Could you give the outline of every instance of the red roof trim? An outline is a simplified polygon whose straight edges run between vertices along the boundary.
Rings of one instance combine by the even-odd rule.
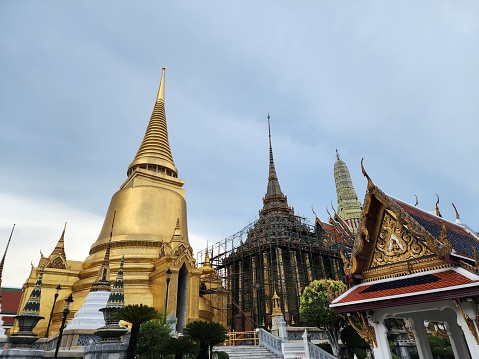
[[[402,299],[407,301],[412,300],[405,298],[418,297],[423,297],[432,293],[435,297],[442,296],[444,292],[456,291],[465,289],[470,292],[476,290],[476,287],[479,294],[479,277],[471,274],[459,268],[457,269],[450,269],[438,271],[434,271],[395,278],[387,281],[377,281],[359,285],[352,288],[334,301],[331,306],[336,309],[337,307],[357,305],[363,306],[372,302],[376,303],[380,301],[383,302],[391,300],[397,301]],[[367,289],[378,283],[393,282],[407,278],[420,277],[429,274],[439,278],[437,281],[411,285],[395,288],[391,288],[367,292]]]

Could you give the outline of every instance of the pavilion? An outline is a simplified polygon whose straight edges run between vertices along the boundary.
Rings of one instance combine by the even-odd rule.
[[[477,253],[479,249],[479,235],[461,222],[456,209],[456,222],[451,222],[441,217],[437,201],[436,208],[430,213],[386,195],[376,186],[362,166],[363,173],[368,182],[359,231],[351,255],[351,259],[344,264],[349,289],[333,301],[331,306],[336,313],[346,314],[359,330],[361,336],[371,344],[376,359],[392,358],[388,341],[385,320],[389,318],[398,318],[406,320],[415,340],[420,359],[434,359],[427,339],[426,322],[436,322],[445,328],[456,358],[479,358],[479,259]]]

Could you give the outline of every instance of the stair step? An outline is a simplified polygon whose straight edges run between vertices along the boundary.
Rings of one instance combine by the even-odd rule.
[[[279,357],[264,347],[260,346],[244,345],[246,346],[221,346],[215,347],[215,351],[223,351],[227,353],[231,359],[247,359],[252,358],[259,359],[257,358],[271,359],[275,359]]]

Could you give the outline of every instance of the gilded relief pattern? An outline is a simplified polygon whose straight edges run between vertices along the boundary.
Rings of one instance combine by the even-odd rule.
[[[386,211],[379,235],[376,244],[376,249],[371,264],[370,268],[382,266],[394,263],[406,261],[434,254],[429,249],[416,240],[408,231],[404,231],[402,224],[400,223]]]

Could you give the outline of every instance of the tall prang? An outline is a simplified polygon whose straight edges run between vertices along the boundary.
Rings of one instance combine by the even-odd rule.
[[[345,162],[341,160],[338,152],[336,149],[336,160],[334,166],[334,175],[336,187],[338,210],[339,215],[349,226],[353,234],[356,234],[360,225],[359,220],[362,210],[361,204],[356,194],[350,175],[348,168]]]

